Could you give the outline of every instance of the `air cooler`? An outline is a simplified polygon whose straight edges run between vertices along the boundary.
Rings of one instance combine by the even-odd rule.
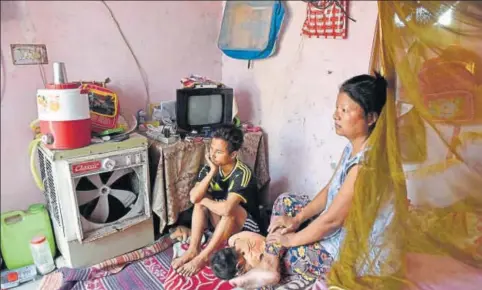
[[[147,139],[137,134],[131,134],[130,138],[121,142],[108,142],[72,150],[51,150],[42,145],[38,149],[41,178],[44,184],[46,198],[59,250],[63,257],[65,266],[78,267],[89,266],[148,245],[154,241],[154,233],[149,198],[149,185]]]

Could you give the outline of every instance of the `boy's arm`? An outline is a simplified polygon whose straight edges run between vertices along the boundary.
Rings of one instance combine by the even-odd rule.
[[[198,181],[192,189],[191,188],[190,195],[190,201],[194,204],[200,202],[205,196],[210,186],[210,183],[212,179],[216,174],[216,170],[211,168],[211,170],[208,166],[204,166],[201,170],[198,177]]]
[[[211,199],[205,198],[202,199],[200,203],[214,213],[221,216],[228,216],[232,215],[232,213],[236,206],[238,206],[243,200],[240,196],[236,194],[230,193],[225,201],[215,201]]]
[[[247,203],[247,199],[246,194],[247,187],[251,178],[251,171],[246,170],[241,173],[236,175],[230,180],[230,184],[228,190],[228,195],[226,201],[214,201],[210,199],[205,198],[200,202],[206,207],[213,212],[221,216],[231,216],[234,209],[241,203]]]

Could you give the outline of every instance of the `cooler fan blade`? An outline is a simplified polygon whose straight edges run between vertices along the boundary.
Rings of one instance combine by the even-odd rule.
[[[111,190],[110,194],[116,198],[126,207],[130,206],[136,199],[136,195],[132,192],[124,190],[112,189]]]
[[[79,206],[81,206],[95,199],[96,198],[100,196],[98,188],[93,190],[84,191],[78,190],[77,193],[77,199]]]
[[[120,178],[127,174],[128,174],[134,170],[131,168],[124,168],[126,169],[122,169],[114,171],[106,183],[106,185],[110,187],[110,186]]]
[[[74,189],[76,189],[79,182],[80,182],[81,178],[78,178],[74,180]]]
[[[92,213],[91,212],[90,218],[94,221],[98,223],[104,223],[107,221],[109,214],[109,209],[108,196],[106,193],[105,195],[101,195],[99,198],[96,206]]]
[[[104,185],[101,179],[99,174],[94,174],[96,175],[91,175],[86,177],[89,181],[99,189]]]

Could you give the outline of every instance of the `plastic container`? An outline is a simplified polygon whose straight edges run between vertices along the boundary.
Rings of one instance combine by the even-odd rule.
[[[56,85],[48,84],[47,88],[37,90],[37,103],[39,124],[43,142],[47,148],[63,150],[80,148],[90,145],[91,141],[91,120],[89,108],[89,101],[87,93],[76,84],[62,84]]]
[[[49,243],[45,236],[41,235],[33,238],[30,242],[31,253],[35,264],[39,273],[43,275],[49,273],[55,269],[55,265],[50,249]]]
[[[1,276],[1,289],[8,289],[16,287],[23,283],[25,283],[34,280],[37,276],[37,271],[35,265],[32,265],[18,269],[6,271],[2,271]]]
[[[48,212],[43,204],[34,204],[29,207],[27,211],[13,211],[0,214],[0,228],[1,232],[0,237],[1,251],[6,267],[11,270],[34,264],[30,248],[30,242],[33,237],[40,235],[45,236],[49,243],[51,254],[54,258],[56,253],[55,241]]]

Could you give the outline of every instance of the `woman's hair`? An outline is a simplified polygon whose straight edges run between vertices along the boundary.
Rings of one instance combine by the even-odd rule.
[[[365,74],[353,77],[347,80],[341,85],[340,92],[344,92],[364,110],[365,117],[376,112],[377,117],[380,116],[382,110],[386,102],[387,96],[387,91],[388,81],[379,73],[374,71],[374,76]],[[375,126],[375,123],[369,127],[369,132],[371,132]]]
[[[238,271],[237,267],[238,261],[238,254],[233,247],[228,248],[224,248],[213,254],[210,260],[210,266],[212,270],[216,277],[223,280],[229,280],[235,277]]]
[[[221,139],[227,142],[228,144],[228,149],[229,153],[231,153],[240,149],[243,143],[244,139],[242,130],[238,128],[233,125],[223,125],[223,126],[219,128],[214,132],[212,137],[215,138]]]

